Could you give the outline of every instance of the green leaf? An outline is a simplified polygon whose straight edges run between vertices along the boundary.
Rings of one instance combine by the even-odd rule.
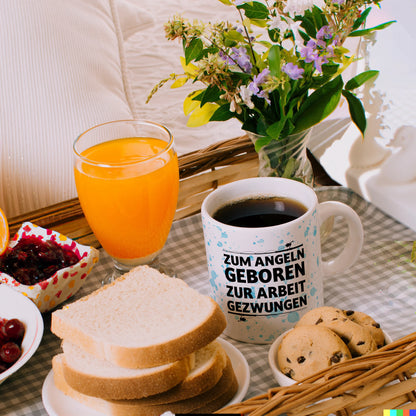
[[[384,29],[397,21],[395,20],[393,20],[373,27],[371,28],[359,30],[356,30],[352,32],[347,36],[351,37],[357,37],[366,35],[375,31]]]
[[[305,17],[302,18],[302,22],[301,27],[303,27],[308,35],[313,38],[317,37],[316,36],[316,29],[314,23],[314,22],[312,19],[305,16]]]
[[[232,3],[231,0],[219,0],[220,2],[226,5],[233,5],[233,1]]]
[[[378,76],[379,72],[380,71],[374,70],[368,70],[357,75],[351,79],[346,83],[345,88],[347,90],[352,90],[359,87],[369,80],[373,78]]]
[[[357,30],[365,21],[371,10],[371,7],[368,7],[362,12],[360,17],[356,19],[356,20],[353,25],[352,29],[355,30]]]
[[[231,104],[227,103],[217,108],[217,109],[213,114],[210,119],[210,121],[225,121],[230,119],[234,117],[236,113],[231,112],[230,109],[230,105]]]
[[[214,54],[218,53],[219,49],[217,47],[211,46],[212,47],[208,47],[202,50],[198,57],[195,58],[194,61],[198,61],[209,55],[207,54]]]
[[[244,42],[245,40],[244,36],[238,31],[233,29],[231,30],[226,31],[223,33],[225,39],[238,42]]]
[[[259,2],[253,1],[252,2],[244,3],[236,7],[239,9],[243,9],[245,13],[245,16],[250,19],[261,19],[263,20],[269,17],[269,11],[267,7],[263,4]]]
[[[273,45],[269,50],[267,60],[269,64],[269,66],[270,72],[272,76],[280,77],[281,70],[280,69],[280,47],[277,45]]]
[[[261,136],[256,140],[255,145],[255,151],[257,152],[263,147],[269,144],[272,140],[272,138],[268,136]]]
[[[267,135],[273,139],[278,139],[283,128],[285,124],[286,119],[282,119],[277,122],[271,125],[267,130]]]
[[[251,24],[256,26],[258,27],[265,28],[267,25],[267,21],[263,19],[249,19]]]
[[[215,102],[220,99],[219,98],[222,93],[220,89],[216,86],[215,85],[211,85],[206,88],[201,94],[196,95],[193,99],[201,102],[201,107],[205,104],[209,102]]]
[[[321,9],[315,5],[314,5],[312,9],[312,13],[314,20],[316,24],[316,27],[320,28],[328,24],[328,22],[325,16],[325,15]]]
[[[340,99],[343,86],[343,82],[341,74],[334,79],[312,93],[304,102],[295,116],[294,119],[295,128],[293,132],[294,133],[304,130],[313,126],[325,118],[334,111],[338,104]]]
[[[361,132],[364,137],[366,126],[366,122],[365,111],[363,106],[360,100],[353,94],[346,90],[342,90],[342,94],[347,100],[352,121],[354,122]]]
[[[185,46],[185,60],[186,64],[188,64],[193,60],[199,57],[199,56],[203,50],[203,44],[202,40],[198,38],[194,38],[186,48]]]
[[[298,30],[298,32],[301,36],[305,43],[306,43],[310,40],[310,36],[305,32],[301,30]]]

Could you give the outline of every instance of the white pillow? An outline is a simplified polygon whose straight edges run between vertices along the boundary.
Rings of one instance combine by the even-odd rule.
[[[1,0],[0,5],[0,110],[0,206],[9,217],[65,200],[76,196],[72,166],[72,145],[77,136],[91,126],[110,120],[132,118],[135,114],[133,100],[129,89],[122,43],[123,36],[118,19],[117,3],[113,0]],[[132,33],[134,26],[128,13],[123,15],[126,36]],[[128,9],[120,8],[123,13]]]

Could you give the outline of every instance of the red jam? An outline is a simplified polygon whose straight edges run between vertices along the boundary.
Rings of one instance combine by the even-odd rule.
[[[0,373],[6,370],[10,367],[20,358],[22,351],[21,346],[25,330],[24,324],[19,320],[14,318],[9,320],[0,318]]]
[[[77,263],[80,259],[72,250],[61,246],[53,240],[43,240],[35,236],[23,236],[13,248],[8,248],[0,258],[0,271],[6,273],[11,276],[20,283],[26,285],[33,285],[43,281],[54,275],[57,270],[73,265]]]

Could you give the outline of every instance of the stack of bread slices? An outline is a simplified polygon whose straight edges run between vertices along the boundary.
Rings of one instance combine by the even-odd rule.
[[[70,397],[104,414],[113,415],[146,416],[159,415],[167,411],[175,413],[210,413],[222,407],[230,401],[238,389],[238,385],[231,362],[218,338],[226,326],[225,317],[217,304],[209,297],[201,294],[188,286],[184,281],[166,276],[147,266],[140,266],[87,296],[52,313],[51,331],[62,339],[62,352],[52,359],[55,386]]]

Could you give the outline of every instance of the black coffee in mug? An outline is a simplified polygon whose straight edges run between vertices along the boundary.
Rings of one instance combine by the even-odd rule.
[[[289,198],[273,196],[274,197],[249,198],[235,201],[220,208],[214,213],[213,218],[222,223],[233,226],[250,228],[275,226],[289,222],[301,216],[308,210],[302,203],[293,199]]]

